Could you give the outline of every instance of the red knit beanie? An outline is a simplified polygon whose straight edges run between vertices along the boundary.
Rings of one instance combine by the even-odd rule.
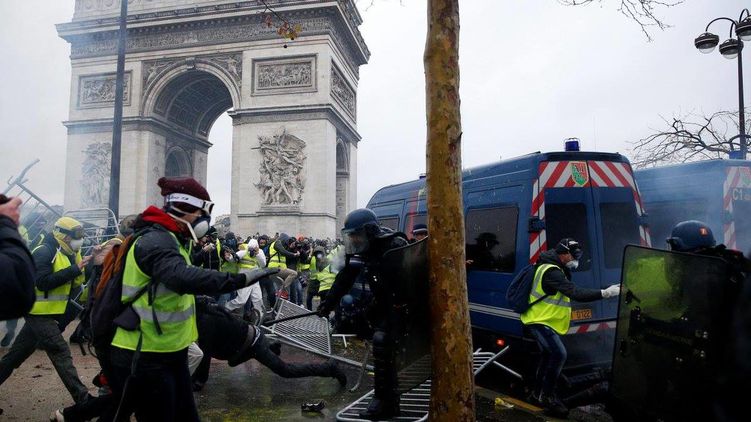
[[[190,177],[163,177],[158,180],[158,185],[161,189],[161,195],[164,196],[175,193],[181,193],[193,196],[200,199],[208,201],[211,200],[209,195],[205,188],[198,182],[194,179]]]

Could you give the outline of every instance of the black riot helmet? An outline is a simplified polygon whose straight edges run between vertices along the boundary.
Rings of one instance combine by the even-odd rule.
[[[372,210],[365,208],[361,208],[353,211],[348,214],[345,220],[344,226],[341,232],[345,247],[345,253],[349,255],[367,252],[369,248],[371,240],[380,232],[380,225],[376,216]]]
[[[672,230],[671,235],[666,242],[670,245],[671,250],[685,252],[693,252],[705,248],[710,248],[716,246],[716,241],[710,228],[703,222],[695,220],[679,222]]]

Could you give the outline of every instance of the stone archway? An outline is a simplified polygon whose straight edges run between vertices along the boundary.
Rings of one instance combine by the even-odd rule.
[[[355,205],[356,147],[360,139],[356,126],[356,96],[360,65],[367,63],[370,54],[357,28],[362,22],[353,0],[292,2],[278,5],[277,12],[304,28],[294,43],[280,38],[274,29],[264,24],[264,7],[262,2],[226,0],[164,0],[156,1],[132,1],[129,5],[121,161],[120,215],[140,212],[148,205],[162,202],[155,182],[163,175],[189,175],[206,184],[208,134],[215,120],[228,110],[233,122],[232,145],[231,226],[239,234],[287,232],[332,238],[337,235],[340,217]],[[68,132],[65,209],[93,206],[108,196],[107,178],[90,176],[108,171],[115,81],[116,27],[120,1],[77,1],[73,21],[57,26],[59,35],[71,44],[72,93]]]
[[[177,167],[183,176],[191,176],[205,184],[208,152],[211,145],[208,140],[209,132],[215,121],[231,108],[237,108],[239,94],[233,82],[227,80],[221,70],[205,66],[196,66],[195,61],[178,61],[162,71],[156,70],[157,76],[150,75],[146,78],[153,78],[144,96],[143,105],[143,114],[147,117],[161,122],[174,129],[174,133],[167,134],[164,141],[165,157],[164,175],[171,175]]]
[[[193,172],[188,153],[183,149],[179,147],[173,147],[167,151],[165,161],[164,176],[169,177],[176,177],[193,176]]]

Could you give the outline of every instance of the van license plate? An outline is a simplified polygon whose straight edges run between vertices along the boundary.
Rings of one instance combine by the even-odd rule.
[[[576,310],[572,311],[571,319],[575,321],[578,320],[591,319],[592,317],[592,310],[590,309],[580,309]]]

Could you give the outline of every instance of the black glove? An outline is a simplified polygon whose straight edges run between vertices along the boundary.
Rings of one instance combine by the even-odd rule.
[[[320,317],[324,318],[328,318],[329,314],[331,313],[331,309],[328,308],[330,307],[327,307],[325,302],[321,302],[318,307],[316,311],[317,315]]]
[[[243,287],[246,287],[258,282],[262,279],[271,275],[278,273],[281,270],[278,268],[257,268],[252,270],[248,273],[242,273],[245,277],[245,283]]]

